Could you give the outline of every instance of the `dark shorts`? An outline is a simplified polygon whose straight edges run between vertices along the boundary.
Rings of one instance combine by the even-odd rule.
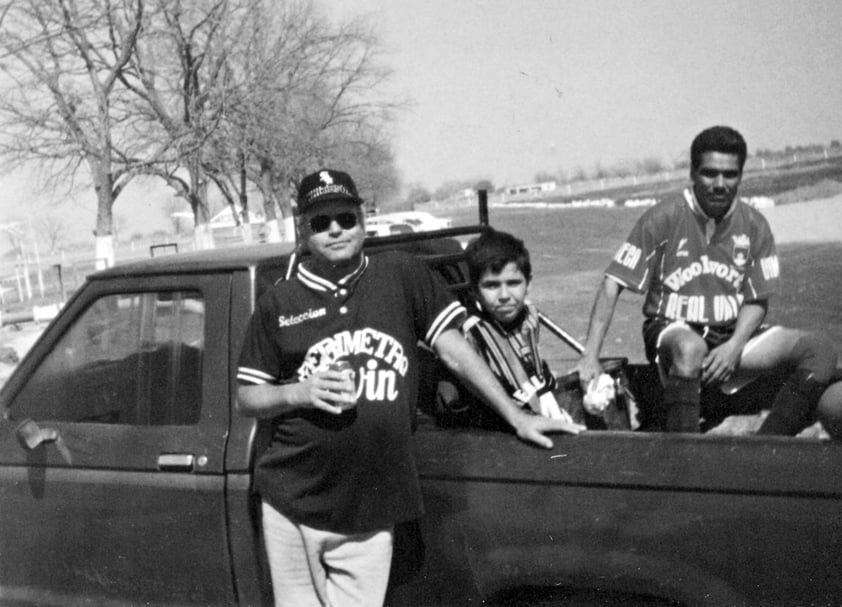
[[[735,328],[735,323],[725,326],[714,326],[677,321],[661,317],[652,317],[645,320],[643,324],[643,338],[647,360],[651,363],[656,363],[658,346],[661,335],[666,328],[672,325],[688,327],[705,340],[709,350],[722,344],[732,336]],[[752,337],[759,335],[768,329],[769,325],[763,324],[753,333]]]
[[[787,373],[768,376],[762,381],[753,381],[732,394],[724,394],[718,386],[702,385],[701,404],[702,431],[706,431],[722,422],[729,415],[743,415],[756,414],[771,403],[788,375]],[[643,335],[647,358],[652,365],[653,380],[659,384],[657,366],[657,346],[663,331],[672,325],[686,326],[703,338],[709,349],[714,348],[728,340],[732,336],[735,326],[717,327],[688,323],[661,318],[650,318],[645,320],[643,327]],[[644,429],[662,430],[665,422],[666,410],[663,405],[661,392],[657,392],[655,397],[650,400],[648,409],[644,410]],[[771,326],[763,324],[755,331],[752,338],[763,333]]]

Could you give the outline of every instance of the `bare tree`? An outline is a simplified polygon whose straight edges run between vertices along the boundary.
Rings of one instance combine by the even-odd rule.
[[[542,170],[537,172],[533,178],[535,183],[549,182],[556,181],[557,177],[552,173],[547,171]]]
[[[364,123],[354,125],[350,128],[337,129],[337,140],[327,151],[321,163],[329,166],[342,167],[353,175],[360,195],[366,202],[367,207],[372,211],[389,207],[395,207],[400,205],[399,195],[400,181],[395,165],[392,150],[385,136]]]
[[[277,3],[257,1],[250,13],[252,35],[232,59],[232,74],[238,74],[236,103],[232,103],[226,115],[227,141],[237,153],[230,163],[260,189],[269,228],[268,238],[272,241],[282,239],[277,217],[286,218],[292,215],[292,187],[306,172],[335,159],[357,157],[354,152],[380,150],[380,158],[394,174],[394,163],[387,145],[383,144],[380,134],[391,118],[391,112],[402,104],[379,98],[379,89],[392,73],[380,63],[380,45],[368,22],[354,19],[334,24],[308,0]],[[357,163],[371,175],[384,168],[373,164]],[[242,201],[243,179],[239,183]]]
[[[196,228],[194,232],[198,248],[213,247],[213,240],[209,230],[210,208],[208,201],[208,186],[212,182],[225,186],[220,160],[215,152],[222,134],[220,128],[229,104],[232,77],[228,61],[236,45],[249,36],[246,18],[255,0],[219,0],[212,2],[197,0],[149,0],[143,38],[137,46],[128,71],[123,74],[125,86],[137,97],[136,111],[146,119],[145,131],[136,135],[147,143],[147,172],[163,178],[190,206],[194,213]]]
[[[47,247],[51,254],[56,254],[66,237],[68,229],[67,225],[64,220],[54,214],[47,214],[40,217],[37,223],[37,227],[42,239],[46,241]]]
[[[99,265],[112,265],[114,260],[112,208],[117,197],[133,175],[133,167],[127,160],[130,155],[119,133],[133,120],[119,100],[116,87],[119,78],[134,50],[140,29],[143,10],[143,0],[58,0],[51,2],[36,0],[4,0],[0,6],[3,22],[0,32],[0,67],[10,84],[0,97],[0,153],[12,166],[34,161],[39,163],[44,173],[56,183],[66,180],[70,183],[83,176],[91,180],[97,197],[96,238],[96,258]]]
[[[389,72],[379,62],[379,44],[367,22],[356,20],[334,23],[309,0],[105,0],[0,0],[0,67],[13,85],[0,100],[1,152],[11,164],[36,159],[55,182],[74,183],[83,175],[91,178],[97,197],[97,259],[113,263],[114,202],[129,180],[142,173],[163,178],[192,208],[196,226],[194,235],[200,248],[212,246],[208,189],[213,183],[233,208],[238,201],[247,217],[249,184],[261,190],[272,241],[280,238],[276,217],[292,215],[291,186],[307,171],[334,159],[369,158],[369,163],[358,163],[361,176],[379,188],[396,189],[397,178],[383,128],[397,104],[376,97]]]
[[[410,209],[414,210],[416,205],[426,203],[432,201],[432,195],[426,187],[420,184],[415,184],[410,187],[406,200],[406,202]]]

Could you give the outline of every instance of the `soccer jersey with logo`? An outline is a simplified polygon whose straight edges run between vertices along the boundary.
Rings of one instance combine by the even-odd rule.
[[[297,523],[341,533],[352,533],[384,528],[422,514],[420,490],[410,446],[418,384],[417,344],[420,339],[431,347],[444,329],[458,328],[465,310],[426,267],[406,253],[384,253],[364,258],[359,269],[335,284],[300,266],[295,279],[280,282],[260,299],[246,335],[238,370],[238,381],[245,385],[302,381],[340,359],[350,362],[355,372],[357,407],[336,415],[309,408],[296,409],[274,419],[272,444],[257,462],[255,484],[263,499]]]
[[[765,300],[778,290],[779,268],[773,236],[766,220],[760,212],[737,199],[718,225],[703,213],[689,188],[681,200],[664,201],[651,208],[637,221],[628,238],[621,246],[606,270],[606,274],[631,290],[646,293],[643,309],[645,317],[658,317],[712,326],[727,326],[735,323],[742,301]]]

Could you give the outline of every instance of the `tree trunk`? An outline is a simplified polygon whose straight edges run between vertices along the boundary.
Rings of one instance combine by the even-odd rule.
[[[195,250],[207,250],[215,248],[215,242],[210,225],[207,222],[203,224],[198,224],[195,226],[193,239]]]
[[[253,236],[248,205],[247,182],[247,171],[245,154],[241,151],[239,156],[240,164],[240,171],[239,176],[240,180],[239,187],[239,199],[242,215],[240,219],[242,227],[243,240],[245,244],[251,244],[253,241]]]
[[[215,249],[215,243],[210,223],[209,211],[206,203],[194,190],[189,195],[190,206],[193,210],[195,219],[194,236],[194,245],[197,250]]]
[[[277,243],[283,241],[283,234],[280,229],[279,223],[277,219],[276,204],[273,183],[273,163],[267,159],[262,159],[260,163],[260,175],[259,186],[263,199],[264,212],[266,219],[266,241],[270,243]]]
[[[95,235],[95,268],[98,270],[114,266],[115,256],[114,239],[112,234]]]
[[[88,163],[91,169],[97,201],[97,209],[96,226],[94,234],[95,238],[95,266],[98,270],[114,266],[115,261],[115,251],[113,231],[113,210],[114,198],[113,177],[110,172],[110,164],[94,161],[89,158]]]
[[[283,242],[283,238],[277,218],[267,219],[266,224],[266,242],[271,243],[278,243]]]
[[[214,249],[215,245],[212,231],[209,224],[210,218],[210,213],[207,201],[207,180],[200,168],[198,159],[194,159],[189,163],[190,187],[188,198],[195,217],[194,243],[197,250]]]

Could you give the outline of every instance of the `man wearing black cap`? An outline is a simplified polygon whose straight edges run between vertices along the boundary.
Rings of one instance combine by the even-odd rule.
[[[383,602],[388,580],[394,524],[418,518],[422,514],[421,493],[410,446],[418,379],[416,350],[419,339],[435,350],[443,362],[499,412],[522,439],[546,447],[553,446],[546,431],[577,432],[580,428],[565,422],[526,414],[514,405],[486,365],[461,336],[458,328],[465,310],[424,265],[405,253],[389,252],[370,257],[363,253],[364,219],[357,190],[349,174],[326,168],[304,178],[299,186],[298,205],[307,252],[293,279],[280,282],[260,299],[249,326],[239,364],[239,408],[244,414],[273,420],[273,441],[256,465],[255,485],[263,501],[263,523],[277,605],[377,605]]]

